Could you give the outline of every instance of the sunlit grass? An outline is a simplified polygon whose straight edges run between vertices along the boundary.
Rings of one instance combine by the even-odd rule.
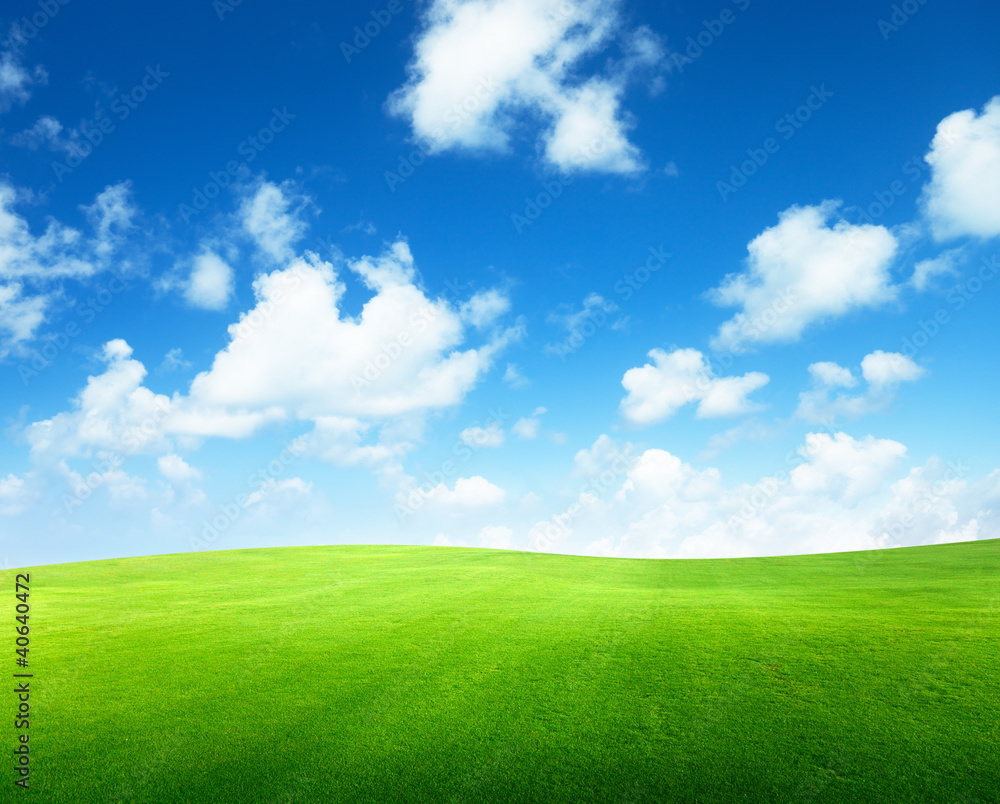
[[[32,789],[26,797],[9,782],[1,799],[46,802],[463,802],[989,802],[1000,800],[1000,540],[891,551],[761,559],[686,561],[617,560],[468,549],[382,546],[289,548],[173,555],[42,567],[32,570]],[[13,718],[4,717],[3,746],[14,745]],[[15,571],[0,572],[12,602]]]

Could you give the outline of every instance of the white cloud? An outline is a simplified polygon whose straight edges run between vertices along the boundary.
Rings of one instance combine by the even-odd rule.
[[[633,448],[630,443],[621,447],[606,434],[601,434],[590,447],[579,450],[574,457],[574,474],[588,477],[597,476],[609,464],[621,456],[623,452],[630,452]]]
[[[511,427],[511,431],[521,439],[526,440],[531,440],[536,439],[540,431],[541,422],[539,417],[547,412],[547,409],[543,407],[537,407],[533,412],[530,417],[524,417],[517,420]]]
[[[92,241],[93,252],[102,260],[108,259],[123,243],[126,235],[134,225],[133,220],[137,213],[132,198],[132,181],[124,181],[114,185],[108,185],[95,196],[94,204],[81,206],[95,232],[95,237]]]
[[[911,282],[918,291],[923,291],[929,287],[935,277],[946,275],[958,275],[957,265],[964,255],[964,249],[956,248],[944,252],[933,258],[922,260],[915,264]]]
[[[808,367],[816,388],[800,393],[796,417],[812,423],[832,423],[837,417],[857,418],[864,415],[885,410],[893,401],[895,389],[902,383],[915,381],[926,374],[926,370],[904,355],[877,350],[864,357],[861,363],[861,373],[868,386],[863,394],[853,396],[841,393],[831,397],[831,391],[838,387],[854,387],[857,383],[857,379],[850,370],[832,362],[814,363]]]
[[[81,208],[93,227],[94,235],[88,238],[80,231],[50,218],[43,233],[34,235],[27,220],[16,212],[18,193],[12,184],[0,180],[0,315],[0,357],[34,338],[46,315],[60,282],[67,279],[85,280],[110,267],[112,258],[132,223],[135,212],[130,196],[130,184],[126,182],[107,186],[96,196],[93,204]]]
[[[244,505],[248,508],[267,502],[285,501],[301,497],[307,497],[313,493],[313,484],[298,477],[279,480],[270,477],[262,483],[257,489],[248,496]]]
[[[486,428],[475,426],[461,430],[460,437],[461,441],[468,446],[481,447],[500,447],[504,442],[504,432],[502,428],[498,426],[493,426]]]
[[[901,443],[886,439],[876,439],[870,435],[859,441],[842,432],[832,435],[825,433],[809,433],[799,454],[809,459],[790,472],[791,489],[802,492],[822,491],[832,493],[839,499],[853,501],[876,490],[906,454],[906,447]]]
[[[229,328],[230,344],[216,355],[210,370],[199,374],[191,384],[191,403],[208,409],[238,407],[260,409],[276,406],[305,419],[327,416],[384,418],[457,405],[492,363],[494,355],[521,333],[517,326],[495,333],[479,348],[458,349],[465,336],[459,313],[445,300],[431,301],[414,283],[414,261],[404,241],[398,241],[379,258],[366,257],[348,264],[375,292],[356,318],[343,315],[339,306],[345,287],[330,264],[309,253],[289,266],[260,276],[253,282],[257,305]]]
[[[5,357],[13,347],[32,339],[45,318],[45,312],[49,303],[48,295],[38,294],[27,296],[23,295],[23,284],[18,282],[0,283],[0,358]]]
[[[914,363],[910,358],[898,353],[888,353],[881,350],[877,350],[865,356],[861,363],[862,373],[865,379],[871,386],[878,388],[897,385],[902,382],[911,382],[925,375],[926,370]]]
[[[346,288],[331,264],[310,253],[255,279],[256,304],[229,327],[229,344],[216,354],[210,368],[195,377],[186,393],[156,394],[143,384],[147,371],[124,340],[108,341],[103,352],[104,372],[91,377],[69,410],[25,428],[36,461],[53,466],[63,459],[116,456],[121,459],[138,452],[163,456],[174,452],[175,441],[195,446],[202,437],[246,438],[271,422],[297,420],[313,423],[311,431],[293,440],[294,454],[315,456],[342,466],[367,465],[381,473],[384,480],[406,485],[400,461],[420,438],[427,413],[459,404],[492,364],[496,354],[523,334],[523,323],[494,328],[482,344],[463,345],[469,334],[458,302],[429,298],[419,285],[413,257],[404,240],[398,240],[377,256],[345,261],[345,268],[358,276],[372,293],[357,315],[345,315],[339,305]],[[479,322],[498,313],[497,304],[482,293]],[[210,258],[195,269],[211,276],[217,267]],[[285,204],[271,200],[268,206],[283,218]],[[182,363],[179,353],[164,362],[165,369]],[[212,281],[199,284],[203,296],[211,296]],[[479,481],[458,488],[459,498]],[[270,231],[266,221],[257,219],[262,231]],[[491,443],[503,434],[488,431]],[[12,295],[7,305],[22,303]]]
[[[857,378],[847,369],[834,362],[823,361],[811,364],[807,369],[816,382],[822,385],[832,387],[854,387],[857,383]]]
[[[23,147],[33,150],[37,150],[45,144],[52,151],[71,151],[75,144],[74,140],[65,138],[61,135],[64,129],[59,120],[49,115],[42,115],[32,127],[24,130],[10,137],[10,144],[16,147]]]
[[[870,436],[859,440],[844,433],[810,433],[789,466],[755,482],[726,487],[716,469],[697,470],[664,450],[647,449],[631,467],[618,493],[610,500],[588,506],[573,520],[574,544],[563,549],[586,544],[585,553],[627,557],[725,557],[793,554],[873,549],[901,545],[928,544],[973,537],[994,538],[1000,534],[1000,520],[995,513],[1000,502],[1000,470],[974,486],[966,481],[963,467],[947,467],[934,457],[897,480],[907,453],[904,444]],[[864,562],[879,560],[865,555]]]
[[[185,286],[184,294],[186,299],[192,306],[210,310],[222,310],[227,306],[234,289],[234,271],[231,266],[212,250],[206,249],[193,259],[190,275]]]
[[[101,353],[107,369],[101,374],[88,377],[86,386],[73,401],[73,410],[56,414],[50,419],[35,422],[27,427],[25,434],[35,458],[50,464],[63,457],[86,457],[97,451],[123,456],[144,453],[169,452],[171,445],[165,433],[165,425],[172,412],[172,403],[168,397],[154,393],[141,384],[147,372],[141,362],[132,359],[132,349],[121,339],[108,342]]]
[[[202,475],[200,471],[190,466],[178,455],[172,453],[158,457],[158,467],[161,474],[168,480],[173,483],[184,484],[196,480],[201,479]]]
[[[5,478],[0,475],[0,516],[16,516],[25,510],[31,496],[25,479],[11,473]]]
[[[293,246],[305,233],[305,225],[297,212],[308,202],[307,198],[295,195],[288,184],[279,186],[271,182],[262,181],[253,194],[243,199],[240,206],[239,214],[243,227],[261,251],[277,263],[287,262],[294,257]],[[293,210],[293,202],[299,205]]]
[[[167,372],[180,369],[187,369],[192,367],[192,363],[183,358],[183,352],[181,348],[172,348],[166,354],[159,368],[160,371]]]
[[[619,310],[618,306],[613,302],[608,301],[598,294],[592,292],[583,301],[581,309],[574,312],[571,306],[567,311],[550,313],[547,317],[548,322],[565,330],[567,334],[562,343],[545,345],[546,353],[563,358],[579,349],[587,338],[595,334],[598,328],[606,323],[608,315]]]
[[[626,370],[621,383],[628,393],[619,406],[628,423],[638,426],[647,426],[665,420],[686,404],[698,401],[697,417],[704,418],[741,415],[760,408],[747,399],[748,395],[769,382],[769,377],[759,372],[750,372],[740,377],[716,378],[701,352],[688,348],[668,353],[660,349],[653,349],[648,354],[654,363]]]
[[[897,288],[890,282],[889,268],[897,250],[897,240],[885,227],[866,224],[853,225],[840,218],[830,226],[829,222],[840,202],[826,201],[817,206],[793,206],[779,214],[779,224],[767,229],[748,244],[747,270],[727,276],[721,285],[710,292],[710,299],[721,306],[739,306],[743,309],[722,326],[712,341],[713,348],[739,351],[752,344],[795,341],[813,323],[843,315],[853,310],[880,305],[894,297]]]
[[[12,37],[7,40],[5,49],[0,54],[0,113],[4,113],[10,110],[14,104],[23,105],[30,98],[31,87],[45,84],[47,80],[47,74],[43,67],[39,65],[32,70],[28,70],[22,63],[16,46],[12,44]]]
[[[467,301],[461,304],[459,309],[462,320],[478,329],[484,329],[494,324],[498,318],[510,310],[510,301],[506,294],[497,289],[490,289],[476,294]]]
[[[485,506],[494,506],[503,502],[506,496],[506,491],[478,475],[467,478],[458,478],[455,483],[454,488],[450,489],[443,483],[434,487],[426,494],[426,498],[430,501],[448,505],[472,507]]]
[[[517,389],[528,387],[531,382],[522,374],[518,365],[514,363],[508,363],[502,380],[512,388]]]
[[[617,3],[612,0],[436,0],[424,11],[423,28],[416,42],[407,83],[389,97],[388,111],[408,119],[416,135],[432,153],[454,148],[503,151],[524,116],[548,127],[539,135],[546,160],[559,169],[633,173],[643,168],[640,154],[625,134],[632,123],[620,105],[625,85],[638,72],[663,62],[663,49],[655,35],[646,27],[623,33]],[[575,72],[584,60],[602,53],[617,37],[623,56],[608,65],[605,75],[582,78]]]
[[[986,103],[978,116],[973,108],[951,114],[940,122],[925,159],[931,168],[931,177],[921,196],[922,207],[936,239],[944,240],[965,235],[988,238],[1000,235],[1000,96],[996,96]]]

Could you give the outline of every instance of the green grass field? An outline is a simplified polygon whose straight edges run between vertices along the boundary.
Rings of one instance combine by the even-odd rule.
[[[437,547],[311,547],[186,554],[48,566],[31,570],[31,791],[14,788],[12,763],[7,763],[0,800],[76,804],[92,802],[377,802],[608,802],[619,804],[666,802],[921,802],[997,802],[1000,796],[1000,540],[875,552],[741,560],[625,560]],[[14,748],[15,694],[1,697],[3,749]],[[16,569],[0,573],[12,627]],[[13,627],[9,628],[10,673],[15,672]]]

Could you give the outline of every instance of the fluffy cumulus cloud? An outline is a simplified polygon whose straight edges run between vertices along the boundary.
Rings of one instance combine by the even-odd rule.
[[[151,453],[168,453],[172,447],[164,427],[172,413],[172,401],[168,396],[154,393],[142,384],[147,372],[142,363],[132,358],[132,349],[124,340],[109,341],[104,347],[101,357],[106,366],[102,373],[88,377],[86,387],[73,399],[71,410],[59,413],[48,419],[29,424],[25,432],[33,457],[43,464],[52,464],[62,459],[100,454],[118,456]]]
[[[396,240],[379,255],[345,261],[343,271],[366,288],[369,297],[358,314],[349,316],[340,309],[347,277],[312,253],[294,257],[254,281],[256,304],[228,328],[229,340],[207,369],[196,375],[185,393],[157,394],[145,385],[146,369],[124,340],[112,340],[103,348],[104,371],[90,377],[70,410],[27,426],[26,435],[36,459],[49,465],[98,454],[123,458],[138,453],[160,456],[159,472],[173,483],[188,471],[175,449],[205,437],[246,438],[273,421],[301,421],[312,426],[291,445],[295,455],[311,455],[341,466],[368,465],[405,484],[399,462],[421,435],[423,418],[430,412],[459,404],[492,364],[495,355],[523,333],[520,323],[498,327],[497,320],[510,306],[500,291],[484,291],[465,303],[428,296],[420,285],[414,260],[406,241]],[[255,230],[262,234],[258,248],[273,260],[284,255],[300,228],[276,184],[255,189],[253,199],[266,198],[254,214]],[[232,284],[231,268],[212,251],[204,251],[195,261],[187,291],[201,306],[216,307],[228,302]],[[463,434],[490,446],[502,442],[502,428]],[[468,335],[489,320],[494,324],[478,345],[465,344]],[[460,499],[482,488],[475,477],[450,493]]]
[[[715,377],[703,354],[697,350],[688,348],[666,352],[660,349],[652,349],[648,354],[652,362],[626,371],[621,383],[628,393],[621,402],[620,409],[626,421],[635,426],[648,426],[667,419],[688,403],[698,402],[696,417],[709,418],[741,415],[760,408],[746,397],[769,382],[769,376],[759,372],[750,372],[738,377]]]
[[[840,218],[832,222],[840,202],[826,201],[816,206],[794,206],[780,213],[778,224],[766,230],[748,243],[747,270],[729,276],[708,295],[719,306],[735,306],[743,309],[723,325],[711,343],[714,349],[739,351],[753,344],[796,341],[812,323],[844,315],[853,310],[880,305],[894,297],[897,288],[891,283],[889,270],[898,247],[897,239],[884,227],[867,224],[853,225]]]
[[[388,110],[409,120],[415,134],[432,153],[453,148],[501,151],[507,149],[512,132],[527,118],[541,126],[540,147],[547,162],[563,171],[579,170],[631,174],[643,168],[641,153],[626,137],[632,121],[622,107],[622,97],[629,80],[640,72],[658,68],[665,56],[660,42],[647,27],[625,31],[616,0],[435,0],[426,9],[406,84],[389,97]],[[620,54],[608,62],[604,74],[585,76],[578,73],[583,62],[605,52],[615,42]]]
[[[211,310],[221,310],[227,306],[232,295],[234,287],[234,270],[223,258],[210,249],[206,249],[193,259],[190,274],[184,288],[184,295],[189,304],[195,307]]]
[[[931,169],[931,177],[922,194],[923,209],[936,239],[941,240],[970,235],[981,238],[1000,236],[1000,95],[989,100],[978,115],[973,108],[953,113],[939,123],[929,151],[925,158]]]
[[[205,409],[268,408],[277,406],[302,419],[330,416],[373,418],[397,416],[456,405],[490,366],[495,354],[520,333],[516,327],[497,331],[480,347],[461,349],[465,334],[460,314],[447,300],[430,300],[415,282],[415,263],[406,242],[399,240],[378,257],[348,262],[347,267],[374,293],[356,318],[342,314],[340,303],[346,288],[332,265],[311,254],[293,260],[288,266],[258,277],[253,284],[257,305],[229,327],[230,343],[216,355],[211,368],[195,377],[189,393],[192,405]]]
[[[917,381],[927,373],[925,369],[903,354],[877,350],[864,357],[861,363],[861,374],[867,385],[863,394],[849,394],[836,390],[840,388],[852,388],[858,384],[858,379],[849,369],[832,362],[817,362],[808,367],[813,380],[813,388],[801,393],[796,416],[806,422],[831,424],[838,418],[856,419],[861,416],[886,410],[894,399],[895,392],[900,384]]]
[[[727,486],[716,469],[697,469],[662,449],[648,449],[631,462],[616,491],[579,508],[570,523],[566,516],[553,518],[549,530],[572,537],[572,543],[560,546],[597,555],[664,558],[772,555],[871,549],[1000,536],[1000,470],[976,483],[969,483],[966,467],[931,458],[924,465],[905,470],[906,447],[898,442],[869,436],[860,439],[838,432],[810,434],[780,469],[756,482]]]
[[[505,490],[497,486],[481,476],[476,475],[468,478],[457,478],[453,489],[449,489],[445,484],[440,484],[432,488],[426,495],[428,500],[444,505],[465,507],[474,506],[494,506],[503,502],[506,496]]]
[[[239,211],[239,217],[243,228],[262,253],[276,263],[286,263],[294,257],[294,245],[304,234],[306,227],[298,212],[309,202],[308,198],[296,194],[290,185],[279,185],[265,181],[260,183],[255,192],[243,199]]]

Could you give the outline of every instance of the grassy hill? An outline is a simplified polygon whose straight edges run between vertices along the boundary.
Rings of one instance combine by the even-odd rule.
[[[0,801],[67,802],[239,802],[444,802],[609,802],[619,804],[674,802],[962,802],[1000,802],[1000,540],[885,551],[760,559],[663,561],[604,559],[471,549],[379,546],[290,548],[173,555],[48,566],[31,570],[32,790],[18,790],[8,768]],[[14,694],[7,692],[0,734],[5,752],[14,746]],[[0,573],[13,626],[15,570]],[[15,633],[8,631],[12,670]]]

